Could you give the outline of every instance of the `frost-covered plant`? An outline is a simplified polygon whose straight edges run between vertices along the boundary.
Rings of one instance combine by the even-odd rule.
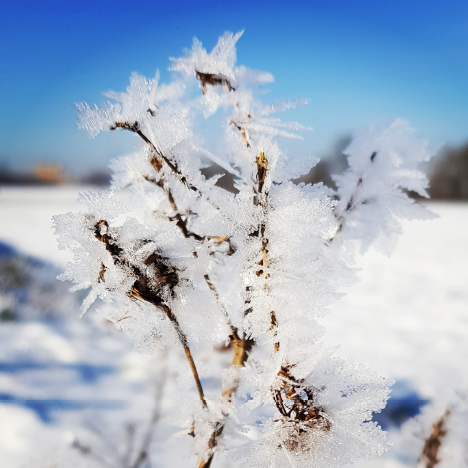
[[[235,45],[241,34],[224,34],[210,54],[196,41],[185,57],[172,60],[173,81],[160,85],[158,75],[150,81],[134,73],[126,93],[106,93],[111,100],[100,107],[79,104],[79,124],[94,137],[103,130],[131,131],[142,143],[139,152],[113,162],[112,191],[80,196],[86,212],[58,216],[55,220],[61,248],[73,251],[74,259],[60,279],[74,281],[76,290],[91,288],[82,308],[84,313],[98,297],[107,302],[118,299],[118,306],[108,318],[135,338],[138,349],[146,353],[174,342],[184,349],[198,392],[198,406],[194,400],[185,423],[201,468],[210,466],[216,453],[227,449],[248,466],[311,466],[330,468],[382,453],[387,447],[385,435],[372,419],[372,413],[381,411],[389,395],[389,381],[352,362],[339,359],[320,342],[324,332],[317,320],[340,295],[338,290],[354,281],[353,256],[371,245],[389,249],[403,219],[432,216],[406,195],[410,190],[426,197],[427,179],[416,166],[433,155],[426,142],[416,139],[407,123],[398,119],[387,125],[356,133],[346,152],[350,168],[336,179],[337,192],[322,185],[296,185],[293,181],[318,161],[289,161],[276,143],[279,136],[297,138],[295,132],[307,129],[298,124],[284,123],[270,115],[303,103],[298,101],[265,105],[254,96],[261,85],[272,81],[272,75],[236,65]],[[213,349],[221,343],[232,346],[232,366],[221,371],[223,382],[219,397],[206,395],[197,368],[196,351]],[[227,192],[216,184],[219,176],[206,180],[200,171],[207,157],[235,177],[235,193]],[[120,200],[124,188],[133,194],[132,209]],[[259,407],[264,416],[258,420]]]
[[[438,400],[426,406],[419,415],[405,423],[402,429],[397,450],[397,455],[399,459],[418,468],[432,468],[436,466],[440,468],[463,468],[468,466],[468,436],[467,432],[468,416],[468,402],[466,393],[454,392],[446,388],[439,396]]]

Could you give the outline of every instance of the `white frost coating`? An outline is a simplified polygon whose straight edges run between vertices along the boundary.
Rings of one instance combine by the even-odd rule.
[[[428,179],[418,168],[419,163],[429,160],[439,148],[430,146],[428,142],[415,137],[414,131],[405,120],[397,119],[386,125],[356,132],[350,144],[343,153],[348,156],[349,168],[343,175],[334,177],[338,187],[340,202],[336,210],[342,227],[346,223],[347,228],[342,237],[359,241],[363,252],[374,242],[385,252],[390,251],[394,241],[394,234],[401,234],[401,224],[398,219],[431,219],[433,215],[418,205],[407,195],[406,191],[412,191],[427,198]]]
[[[340,291],[355,280],[352,264],[357,245],[362,251],[373,245],[381,248],[394,242],[400,219],[432,217],[406,194],[406,190],[426,196],[427,179],[416,167],[433,154],[426,143],[415,138],[409,125],[399,119],[386,126],[357,132],[346,151],[350,168],[337,179],[338,193],[322,185],[297,185],[292,181],[318,162],[287,161],[277,141],[278,136],[298,137],[295,131],[310,130],[296,123],[285,123],[268,115],[305,102],[263,104],[256,96],[256,87],[273,80],[270,74],[236,66],[235,44],[242,34],[224,34],[210,54],[196,41],[184,58],[172,59],[173,81],[167,85],[133,74],[126,93],[105,93],[116,102],[99,107],[80,104],[80,125],[93,135],[108,129],[131,132],[142,144],[142,150],[113,162],[113,190],[130,189],[134,206],[130,214],[112,192],[80,197],[88,211],[55,217],[60,247],[74,252],[74,259],[60,279],[75,282],[75,289],[90,288],[83,312],[98,298],[108,302],[116,299],[117,309],[105,308],[106,317],[135,338],[137,347],[145,353],[174,342],[206,353],[223,343],[231,344],[235,352],[232,366],[217,374],[223,377],[223,396],[203,400],[189,412],[194,418],[181,420],[182,432],[193,434],[193,452],[202,461],[201,467],[209,465],[219,449],[232,448],[242,464],[261,467],[305,466],[335,468],[363,457],[376,456],[386,449],[385,435],[372,420],[372,414],[384,408],[390,383],[359,365],[337,359],[320,342],[325,330],[316,322],[340,296]],[[207,156],[235,177],[235,195],[222,189],[202,175],[200,156]],[[225,127],[214,144],[212,124],[207,135],[199,131],[209,117]],[[179,382],[185,386],[189,371],[186,367]]]
[[[364,456],[370,457],[382,454],[389,446],[384,434],[372,420],[372,412],[379,412],[385,406],[388,395],[388,387],[391,383],[361,367],[350,362],[324,356],[314,367],[302,384],[303,387],[313,386],[315,394],[315,402],[324,418],[298,423],[292,418],[275,416],[262,422],[261,434],[252,447],[246,466],[269,467],[295,466],[300,467],[333,467],[351,463]]]
[[[424,407],[421,413],[417,417],[406,422],[402,428],[398,445],[397,456],[419,468],[425,468],[428,464],[428,455],[437,458],[437,467],[444,468],[468,468],[468,396],[466,392],[451,393],[446,390],[441,392],[437,401]],[[430,453],[427,449],[429,445],[436,446],[437,450]]]
[[[243,32],[240,32],[234,35],[226,32],[219,40],[213,51],[209,54],[202,48],[202,44],[196,39],[194,39],[191,53],[187,58],[172,59],[173,64],[171,70],[194,76],[197,71],[202,73],[219,74],[226,76],[228,78],[235,80],[236,77],[234,71],[236,59],[236,50],[235,46],[240,37],[242,36]]]

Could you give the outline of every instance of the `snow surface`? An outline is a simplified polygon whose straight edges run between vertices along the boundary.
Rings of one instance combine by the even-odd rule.
[[[77,200],[79,192],[91,189],[87,187],[69,186],[71,187],[37,187],[31,188],[9,187],[0,187],[0,239],[16,248],[24,253],[42,258],[63,266],[72,259],[72,255],[67,252],[58,250],[57,243],[52,230],[52,216],[62,212],[77,211],[81,207]]]
[[[441,217],[435,220],[403,222],[404,232],[390,258],[371,250],[358,261],[360,282],[349,288],[343,298],[332,306],[332,312],[320,321],[327,329],[325,343],[338,346],[336,356],[350,357],[382,375],[395,380],[394,403],[406,399],[419,408],[429,401],[435,402],[454,391],[467,391],[468,373],[465,362],[468,351],[468,240],[468,204],[431,203],[427,207]],[[78,302],[76,302],[76,321],[68,319],[67,325],[62,327],[41,322],[0,323],[0,362],[18,360],[35,363],[36,367],[23,372],[11,372],[5,366],[0,369],[0,394],[17,398],[17,405],[11,400],[0,405],[0,466],[15,467],[48,465],[41,463],[74,438],[72,430],[80,421],[100,412],[117,427],[130,416],[143,420],[152,402],[148,377],[154,358],[133,353],[131,343],[121,334],[107,329],[105,324],[94,325],[92,318],[79,321]],[[55,263],[62,268],[70,259],[65,252],[59,251],[52,230],[51,215],[77,210],[77,193],[88,189],[79,187],[17,188],[1,187],[0,192],[0,240],[23,252]],[[396,467],[410,465],[412,461],[399,455],[400,425],[386,421],[395,445],[382,459],[359,462],[359,466]],[[89,405],[66,410],[58,404],[42,413],[31,401],[58,401],[63,399],[102,402],[117,406],[97,409]],[[83,365],[113,368],[90,380],[83,377]],[[209,375],[209,358],[197,356],[204,361],[201,372],[217,386],[216,376]],[[178,392],[189,376],[181,374],[170,391]],[[156,444],[166,438],[169,428],[156,433]],[[193,461],[178,459],[174,466],[194,465]],[[185,441],[178,454],[185,451]],[[174,452],[173,445],[165,454]],[[41,371],[46,365],[48,372]]]

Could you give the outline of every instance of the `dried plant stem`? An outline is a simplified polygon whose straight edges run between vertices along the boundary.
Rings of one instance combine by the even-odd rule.
[[[238,330],[233,327],[230,339],[234,350],[234,354],[230,369],[232,373],[237,373],[240,368],[244,366],[248,358],[250,352],[254,344],[253,340],[248,338],[244,332],[242,339],[238,336]],[[216,423],[212,433],[208,442],[208,447],[207,451],[199,464],[199,468],[209,468],[213,459],[216,447],[224,429],[225,421],[221,420]],[[227,403],[231,403],[233,397],[237,390],[239,382],[238,381],[237,375],[235,375],[229,387],[223,391],[222,395]]]
[[[240,367],[244,366],[248,358],[250,352],[254,344],[254,341],[246,337],[245,332],[242,338],[239,338],[237,331],[231,337],[231,343],[233,344],[234,354],[231,366],[231,371],[238,371]],[[209,468],[213,459],[216,447],[224,429],[225,425],[224,419],[218,422],[217,422],[208,442],[208,448],[207,452],[199,464],[199,468]],[[238,388],[238,380],[237,376],[233,378],[231,386],[223,391],[222,396],[228,403],[232,403],[232,399]]]
[[[188,218],[183,218],[178,208],[172,193],[169,186],[164,178],[161,178],[158,182],[154,179],[147,178],[147,180],[154,183],[158,186],[163,189],[167,196],[170,205],[175,215],[172,218],[168,216],[168,219],[172,220],[176,219],[176,225],[181,231],[185,238],[191,237],[199,241],[203,240],[203,237],[189,230],[187,224]],[[156,171],[156,172],[160,173],[161,168],[160,161],[154,155],[150,162]]]
[[[242,137],[243,141],[246,146],[246,147],[250,147],[250,143],[248,139],[246,130],[237,123],[231,119],[230,124],[236,127],[240,133]]]
[[[234,354],[231,366],[231,371],[236,371],[245,365],[251,350],[255,342],[247,337],[245,333],[241,339],[237,330],[234,330],[230,338],[234,349]],[[261,206],[266,214],[267,206],[267,198],[268,194],[263,191],[268,169],[268,161],[262,149],[256,159],[257,171],[257,180],[258,184],[254,201],[255,206]],[[207,452],[199,464],[199,468],[209,468],[213,459],[216,447],[224,428],[224,421],[220,421],[215,426],[208,443],[208,448]],[[269,277],[267,261],[268,248],[268,240],[265,235],[266,225],[262,222],[257,231],[251,234],[253,236],[259,236],[261,241],[261,252],[262,258],[260,262],[262,269],[257,272],[258,277],[264,273],[265,283],[265,288],[267,288],[266,282]],[[232,403],[232,399],[238,388],[238,379],[234,376],[231,386],[223,391],[223,396],[228,403]],[[273,310],[271,316],[272,327],[270,328],[276,337],[276,316]],[[279,351],[279,342],[275,342],[275,351]],[[249,146],[245,138],[244,143]]]
[[[159,308],[163,310],[173,325],[175,329],[188,361],[195,381],[200,400],[204,409],[208,409],[203,390],[202,386],[195,363],[192,356],[190,348],[188,344],[188,339],[186,335],[182,330],[178,321],[176,317],[169,307],[165,304],[159,304],[157,305],[153,303],[155,305]],[[132,291],[137,298],[151,302],[150,298],[144,298],[140,295],[137,295],[137,292]]]
[[[139,122],[129,123],[131,122],[116,122],[109,128],[112,130],[119,128],[130,131],[138,135],[151,149],[155,154],[155,161],[152,160],[152,164],[159,173],[164,162],[186,187],[195,192],[200,197],[204,198],[212,206],[219,211],[221,209],[213,202],[197,187],[188,181],[187,179],[172,161],[163,154],[156,146],[141,130]]]
[[[230,367],[231,373],[235,374],[230,382],[230,386],[223,391],[222,396],[230,404],[234,395],[237,390],[239,384],[237,375],[239,368],[245,365],[254,342],[250,339],[244,333],[242,338],[239,337],[239,332],[232,324],[223,305],[220,300],[219,295],[214,285],[207,274],[205,279],[210,288],[214,293],[217,300],[220,304],[224,312],[227,322],[231,329],[230,341],[233,345],[234,353],[233,359]],[[213,459],[216,447],[224,429],[225,424],[224,419],[216,423],[212,433],[208,442],[208,448],[207,452],[199,464],[199,468],[209,468]]]
[[[187,187],[196,192],[198,196],[203,196],[200,190],[196,187],[189,183],[185,177],[180,171],[156,146],[142,131],[138,122],[132,124],[128,122],[116,122],[111,129],[121,128],[137,134],[151,149],[155,153],[150,162],[158,174],[161,174],[161,170],[164,162],[180,179]],[[234,357],[232,366],[239,366],[244,364],[252,346],[250,342],[245,336],[240,340],[237,329],[232,325],[226,311],[221,303],[218,292],[207,274],[205,278],[210,288],[214,293],[217,300],[220,304],[231,331],[231,339],[234,349]],[[160,180],[151,179],[150,181],[161,187],[165,191],[170,205],[174,213],[174,217],[178,226],[185,238],[191,237],[198,241],[202,241],[203,237],[189,230],[187,224],[187,219],[183,218],[178,208],[175,200],[165,178],[161,177]],[[199,395],[204,407],[207,408],[207,406],[200,380],[190,349],[187,344],[187,337],[181,334],[180,327],[175,317],[167,307],[166,314],[174,325],[178,334],[183,347],[194,377]],[[206,90],[206,83],[213,85],[225,85],[229,84],[223,77],[212,77],[205,74],[200,74],[199,79],[203,82],[204,90]],[[228,391],[227,395],[229,395],[228,401],[232,400],[232,394],[236,392],[237,386]],[[231,92],[234,89],[229,85],[228,88]],[[219,209],[216,205],[215,208]]]
[[[210,468],[214,455],[215,451],[214,450],[217,445],[219,439],[224,429],[224,423],[219,421],[216,425],[214,430],[210,437],[209,442],[208,440],[209,455],[208,455],[202,459],[199,465],[199,468]]]
[[[240,338],[236,330],[231,337],[231,342],[233,346],[234,354],[231,365],[231,372],[237,374],[239,369],[244,366],[249,356],[249,354],[254,344],[254,340],[247,337],[244,332],[242,338]],[[237,390],[239,384],[237,375],[235,375],[230,386],[223,391],[222,396],[229,403],[231,403],[233,397]]]
[[[173,313],[167,305],[163,304],[158,306],[166,313],[166,315],[173,324],[183,348],[191,369],[196,385],[199,397],[200,400],[204,409],[209,409],[205,398],[203,389],[196,366],[189,346],[187,337],[181,329],[177,319]]]
[[[442,444],[442,441],[447,432],[445,425],[447,419],[450,414],[450,410],[446,410],[439,420],[434,424],[432,432],[425,441],[421,455],[418,461],[417,468],[432,468],[440,462],[439,455],[439,451]]]
[[[204,395],[203,389],[199,377],[196,366],[191,353],[190,349],[187,344],[186,346],[185,344],[184,349],[184,350],[192,371],[196,384],[199,396],[204,408],[208,410],[208,408]]]
[[[256,159],[258,186],[256,204],[261,206],[266,214],[268,207],[267,196],[268,198],[268,192],[263,192],[264,185],[268,169],[268,161],[263,150],[262,149]],[[260,263],[264,268],[257,273],[259,275],[263,274],[265,281],[265,290],[268,290],[268,286],[267,282],[269,277],[267,260],[268,258],[268,239],[265,234],[266,226],[264,222],[259,226],[259,232],[261,243],[261,249],[262,259]],[[278,352],[280,348],[280,343],[276,340],[277,336],[277,320],[275,311],[271,311],[270,316],[270,323],[271,325],[269,330],[272,332],[274,339],[274,346],[275,352]]]
[[[223,313],[223,315],[228,325],[231,330],[231,335],[237,334],[237,330],[232,323],[226,310],[221,300],[218,292],[216,288],[209,275],[205,273],[204,278],[205,280],[210,289],[213,293],[215,297],[217,302],[220,306],[221,309]]]
[[[174,173],[182,177],[182,175],[176,166],[161,152],[141,130],[140,125],[138,121],[132,123],[124,121],[125,122],[116,122],[111,126],[111,130],[115,130],[116,128],[120,128],[135,133],[147,143],[158,157],[165,162]],[[162,166],[161,162],[158,163]]]
[[[358,192],[361,187],[363,183],[363,176],[359,178],[355,188],[349,199],[343,212],[338,215],[335,213],[337,219],[338,225],[334,233],[331,237],[327,242],[327,245],[329,245],[341,231],[342,231],[346,221],[346,214],[354,210],[358,204],[367,204],[369,200],[363,200],[359,202],[356,202]],[[371,164],[373,164],[378,153],[374,151],[370,156],[370,160]]]
[[[219,86],[224,87],[230,92],[235,91],[235,89],[231,83],[228,77],[220,74],[215,74],[203,72],[196,70],[195,69],[196,77],[201,82],[202,86],[202,91],[204,95],[206,94],[207,84],[214,86]]]
[[[124,255],[124,250],[118,246],[117,242],[109,233],[109,223],[102,219],[96,223],[94,230],[96,239],[105,244],[107,250],[112,256],[115,263],[125,264],[132,269],[135,276],[137,278],[132,288],[128,293],[129,296],[149,303],[162,310],[173,325],[178,337],[187,357],[198,391],[203,408],[208,409],[199,377],[188,343],[188,338],[181,328],[176,316],[158,293],[147,287],[148,279],[145,274]],[[173,269],[166,266],[164,274],[160,279],[161,282],[175,286],[178,281],[177,272]],[[160,268],[165,266],[163,262],[154,254],[146,260],[157,261]],[[104,281],[104,272],[100,277],[101,281]],[[101,227],[105,228],[105,233],[101,232]]]

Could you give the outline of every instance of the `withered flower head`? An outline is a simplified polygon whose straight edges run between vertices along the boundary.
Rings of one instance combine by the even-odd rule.
[[[330,430],[331,424],[327,418],[323,407],[317,405],[315,401],[319,390],[309,385],[302,379],[297,379],[290,373],[295,365],[286,365],[281,367],[278,373],[272,388],[273,397],[278,410],[283,417],[277,421],[277,431],[284,447],[290,451],[296,453],[309,451],[312,447],[311,442],[311,431],[321,431],[326,432]]]

